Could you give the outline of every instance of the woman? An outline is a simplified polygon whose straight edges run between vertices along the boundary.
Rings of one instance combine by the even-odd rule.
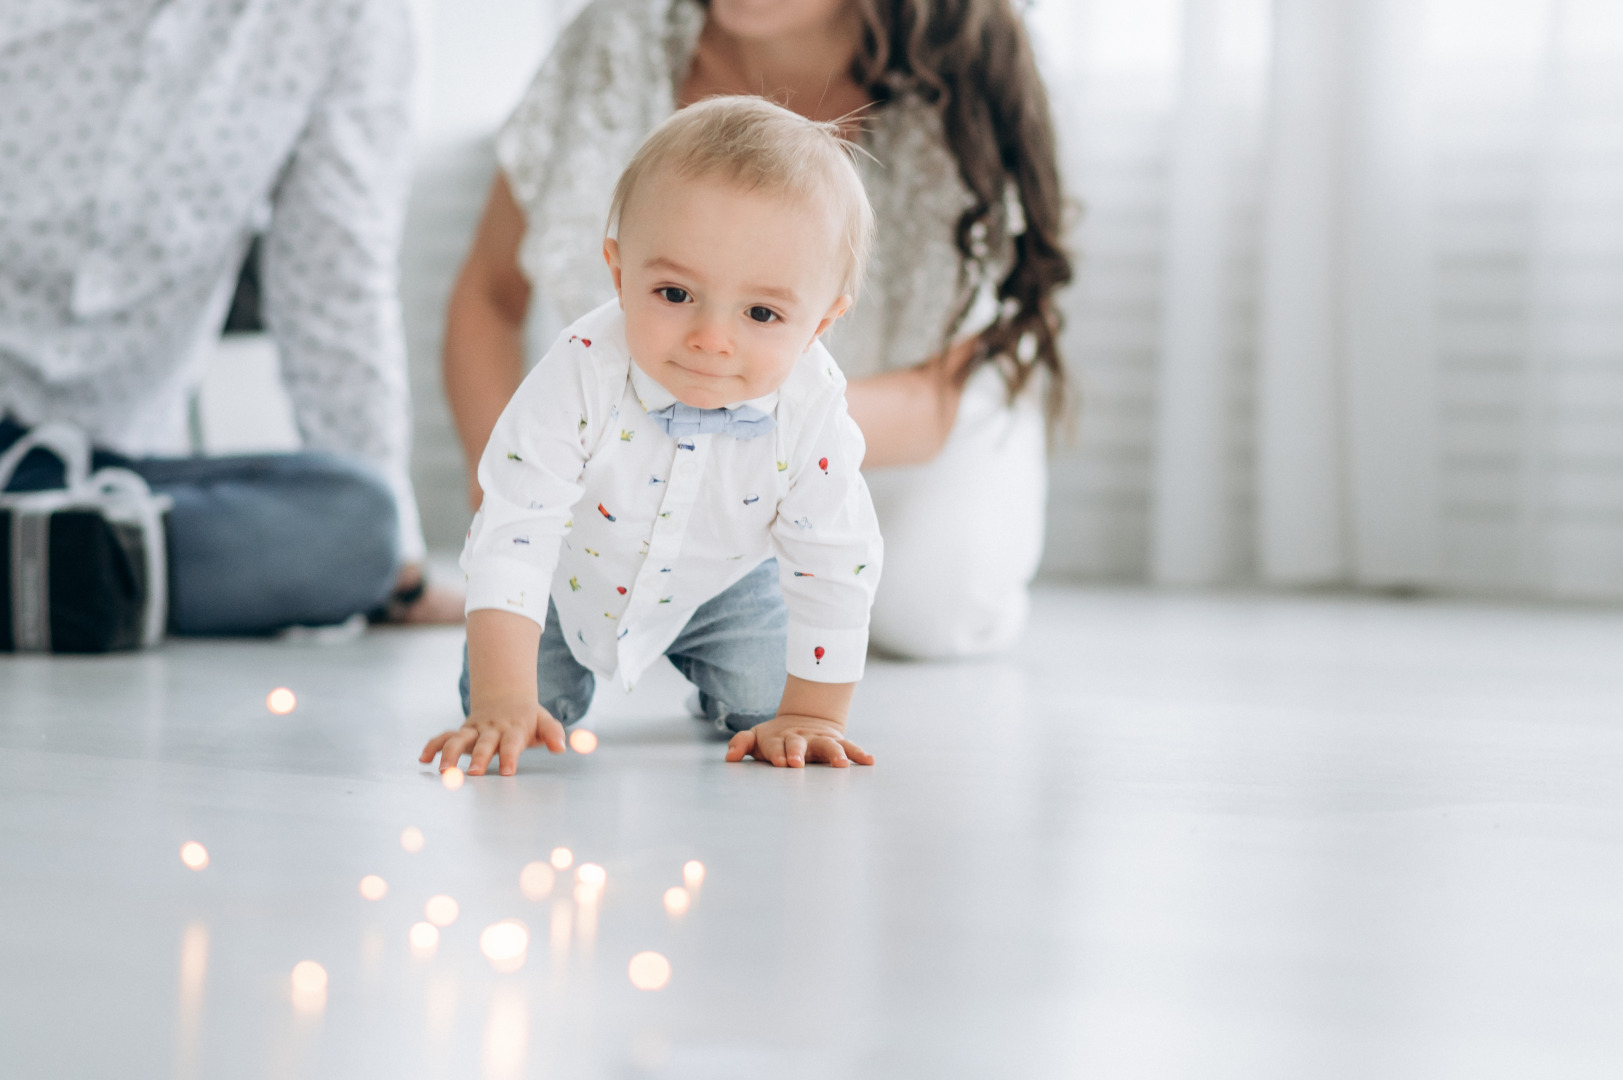
[[[474,470],[495,420],[522,378],[524,327],[534,290],[558,320],[571,321],[613,295],[598,254],[613,181],[652,126],[681,106],[714,94],[761,93],[814,119],[844,119],[870,156],[861,166],[880,225],[863,296],[826,341],[850,381],[848,404],[867,441],[865,468],[886,541],[886,570],[873,613],[872,641],[893,653],[921,658],[972,655],[1006,647],[1025,625],[1028,585],[1040,557],[1046,477],[1042,397],[1058,403],[1064,391],[1051,294],[1070,279],[1071,266],[1059,243],[1061,198],[1046,100],[1020,20],[1006,0],[594,0],[567,29],[497,140],[500,169],[450,305],[444,361],[446,388],[467,457],[473,503],[480,500]]]

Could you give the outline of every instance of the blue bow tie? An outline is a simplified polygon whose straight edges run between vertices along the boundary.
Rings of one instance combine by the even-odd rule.
[[[725,434],[741,440],[753,439],[771,432],[776,426],[775,417],[748,405],[735,408],[700,409],[678,402],[664,408],[650,411],[648,415],[669,435],[678,438],[700,434]]]

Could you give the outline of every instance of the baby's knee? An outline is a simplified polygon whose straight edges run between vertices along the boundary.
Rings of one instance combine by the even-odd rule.
[[[706,664],[676,664],[698,691],[700,710],[719,732],[730,734],[748,729],[775,716],[781,700],[787,676],[782,663],[780,641],[779,660],[776,664],[763,657],[757,663],[723,667]]]

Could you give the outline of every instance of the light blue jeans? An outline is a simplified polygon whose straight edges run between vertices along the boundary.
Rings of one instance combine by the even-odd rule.
[[[93,454],[93,467],[122,466],[138,472],[153,490],[174,500],[166,521],[169,556],[169,631],[176,634],[264,635],[294,624],[327,626],[380,605],[388,596],[397,571],[397,514],[393,496],[384,481],[365,465],[334,455],[316,452],[215,457],[130,459],[100,449]],[[53,454],[37,449],[25,457],[7,490],[17,491],[49,489],[63,485],[63,467]],[[21,436],[26,429],[0,415],[0,452]]]
[[[768,559],[731,587],[699,607],[664,655],[698,690],[700,706],[706,718],[721,732],[741,732],[775,716],[787,679],[785,662],[787,614],[779,583],[777,560]],[[537,655],[538,703],[567,727],[582,719],[590,705],[595,687],[595,675],[573,657],[554,605],[550,603]],[[465,716],[471,710],[466,646],[459,687]]]

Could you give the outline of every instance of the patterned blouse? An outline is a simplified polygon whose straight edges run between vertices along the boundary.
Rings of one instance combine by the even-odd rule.
[[[423,543],[408,475],[410,415],[396,266],[410,164],[408,139],[412,44],[407,8],[396,0],[140,0],[89,4],[72,0],[0,2],[0,410],[28,424],[54,419],[75,423],[101,444],[135,457],[188,453],[188,405],[222,325],[236,274],[252,234],[264,231],[266,312],[305,447],[356,456],[378,468],[397,495],[404,557],[420,557]]]
[[[572,321],[614,295],[601,250],[611,194],[621,172],[650,130],[675,110],[676,93],[694,53],[706,14],[696,0],[593,0],[565,30],[497,139],[497,156],[528,224],[519,262],[541,298],[563,322]],[[862,146],[874,160],[859,157],[859,165],[879,226],[865,287],[857,304],[824,339],[847,376],[860,377],[915,364],[939,351],[948,340],[986,325],[990,290],[1010,266],[1013,244],[1000,237],[987,244],[988,255],[963,266],[954,238],[957,219],[972,201],[945,141],[935,108],[916,96],[904,96],[871,113]],[[970,316],[955,327],[954,317],[972,296],[978,299]]]

